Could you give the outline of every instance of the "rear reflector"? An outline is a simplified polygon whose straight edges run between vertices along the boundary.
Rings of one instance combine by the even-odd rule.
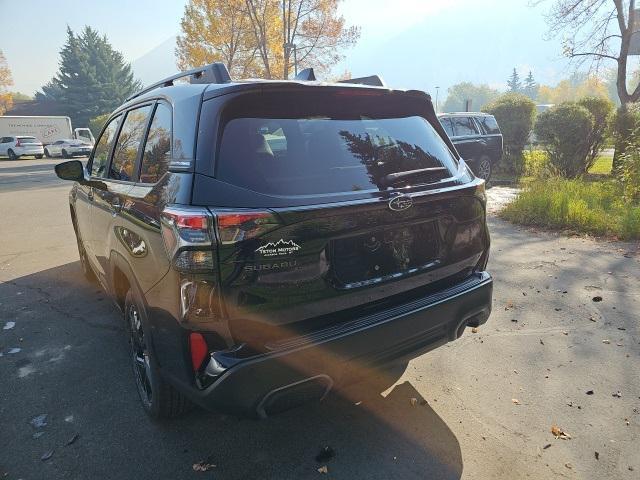
[[[193,370],[198,371],[202,364],[208,353],[208,347],[206,342],[202,334],[194,332],[191,332],[189,338],[189,343],[191,355]]]

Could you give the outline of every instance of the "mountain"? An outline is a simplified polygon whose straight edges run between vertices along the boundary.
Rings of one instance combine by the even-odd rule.
[[[178,71],[176,64],[175,54],[176,40],[177,36],[175,34],[142,56],[132,62],[132,68],[136,77],[145,85],[155,82],[171,75]]]

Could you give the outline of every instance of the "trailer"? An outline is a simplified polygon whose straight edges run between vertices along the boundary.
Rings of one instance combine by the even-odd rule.
[[[62,139],[74,139],[83,141],[93,145],[95,141],[93,134],[89,128],[72,128],[71,119],[67,116],[0,116],[0,137],[7,136],[34,136],[46,146]]]

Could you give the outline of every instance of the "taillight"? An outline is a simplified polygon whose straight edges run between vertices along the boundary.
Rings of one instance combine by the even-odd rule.
[[[16,145],[14,146],[19,147],[23,146],[22,145],[20,141],[20,139],[16,139]]]
[[[212,230],[213,224],[212,217],[207,210],[196,208],[178,208],[168,207],[161,213],[161,223],[162,235],[167,253],[174,267],[179,271],[186,272],[210,271],[214,267]]]
[[[279,226],[278,218],[273,213],[262,211],[237,211],[229,212],[221,211],[216,213],[216,224],[220,242],[224,245],[242,241],[257,237]]]

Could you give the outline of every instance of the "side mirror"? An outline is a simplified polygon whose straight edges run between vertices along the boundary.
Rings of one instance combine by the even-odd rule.
[[[84,167],[81,161],[77,160],[72,160],[55,165],[55,171],[57,175],[60,179],[81,182],[85,182],[85,172]]]

